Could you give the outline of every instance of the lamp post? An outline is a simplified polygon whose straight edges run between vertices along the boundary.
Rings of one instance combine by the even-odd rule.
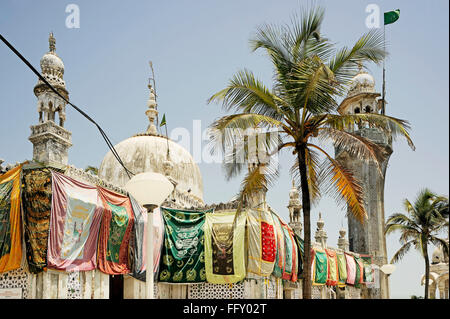
[[[146,208],[148,214],[147,223],[146,263],[146,299],[153,299],[154,274],[153,255],[153,213],[154,209],[161,205],[173,190],[174,186],[164,175],[157,173],[147,172],[136,175],[126,183],[125,187],[128,192],[137,200],[139,204]]]
[[[395,265],[391,264],[386,264],[382,266],[381,265],[380,269],[387,277],[387,289],[388,289],[387,293],[387,297],[388,299],[390,298],[389,287],[389,276],[395,271],[396,267]]]

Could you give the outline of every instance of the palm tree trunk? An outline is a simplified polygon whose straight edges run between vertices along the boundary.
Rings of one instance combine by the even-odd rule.
[[[430,274],[429,259],[428,252],[427,243],[425,243],[424,248],[425,267],[425,279],[426,277],[425,284],[425,294],[424,299],[428,299],[429,297],[429,280]]]
[[[311,238],[310,215],[310,197],[307,174],[307,171],[305,159],[305,146],[300,145],[296,147],[298,159],[299,167],[299,171],[301,180],[302,200],[303,211],[304,219],[304,255],[305,257],[303,271],[303,286],[302,284],[303,299],[311,299]]]

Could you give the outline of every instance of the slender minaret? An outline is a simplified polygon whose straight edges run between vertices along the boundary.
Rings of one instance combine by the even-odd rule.
[[[380,267],[388,262],[387,258],[386,241],[384,230],[385,219],[384,208],[384,194],[385,176],[389,158],[392,153],[392,138],[376,128],[360,126],[348,129],[354,134],[368,139],[384,149],[387,155],[381,166],[381,174],[373,161],[362,161],[349,153],[339,148],[335,148],[335,156],[338,161],[351,171],[363,187],[365,206],[369,218],[362,224],[349,213],[348,220],[349,244],[349,250],[362,254],[369,254],[373,256],[373,262]],[[380,93],[375,92],[375,83],[374,78],[360,67],[360,71],[353,79],[346,97],[337,109],[340,114],[379,113],[381,109]],[[387,276],[380,275],[380,282],[370,289],[370,298],[389,298]]]
[[[289,211],[289,218],[290,220],[289,225],[294,231],[298,236],[301,236],[302,231],[301,214],[302,205],[301,204],[299,191],[295,185],[295,181],[292,181],[292,187],[289,193],[289,203],[287,207]]]
[[[44,82],[39,79],[34,89],[34,93],[37,98],[37,110],[39,115],[38,124],[30,127],[32,132],[29,138],[33,145],[33,160],[36,161],[49,164],[61,164],[66,165],[68,161],[68,149],[72,146],[71,141],[71,134],[68,130],[64,129],[64,125],[66,118],[65,112],[66,102],[49,88]],[[49,51],[40,59],[41,74],[64,98],[69,99],[69,94],[67,90],[63,79],[64,69],[64,65],[62,61],[55,52],[55,39],[52,32],[50,33],[49,40]],[[56,122],[56,112],[59,116],[57,124]]]

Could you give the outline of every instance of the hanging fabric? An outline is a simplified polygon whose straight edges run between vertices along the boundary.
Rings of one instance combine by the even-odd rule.
[[[97,188],[83,183],[59,173],[52,171],[52,200],[50,224],[50,232],[48,242],[47,264],[49,269],[63,270],[68,271],[89,271],[97,268],[97,246],[100,224],[102,219],[103,207],[100,199],[98,195]]]
[[[370,255],[360,255],[363,266],[364,273],[363,278],[363,282],[366,284],[370,284],[374,282],[374,271],[372,267],[372,256]]]
[[[346,258],[344,253],[336,253],[337,260],[338,264],[338,275],[339,279],[337,285],[340,287],[344,287],[346,286],[347,278],[347,271]]]
[[[22,229],[21,206],[21,177],[23,164],[22,164],[5,173],[5,174],[0,175],[0,273],[20,268],[22,257]]]
[[[273,273],[272,273],[276,278],[281,278],[284,271],[286,265],[285,260],[285,245],[284,234],[279,217],[272,212],[272,218],[273,218],[275,234],[277,250],[276,251],[276,255]]]
[[[161,211],[164,223],[165,233],[164,244],[162,250],[162,257],[160,262],[159,277],[159,282],[178,283],[197,283],[206,281],[204,241],[204,235],[205,211],[194,211],[171,209],[162,207]]]
[[[326,284],[327,282],[328,270],[328,266],[327,255],[325,251],[318,249],[312,249],[312,253],[311,251],[313,263],[312,264],[312,269],[313,279],[312,284],[315,285],[321,286]]]
[[[359,288],[361,283],[363,283],[363,273],[364,271],[363,264],[360,257],[358,256],[354,256],[354,258],[356,265],[356,269],[355,282],[354,286],[357,288]]]
[[[296,242],[298,249],[298,276],[303,273],[304,255],[304,242],[302,238],[295,233],[294,234],[294,238]]]
[[[129,249],[130,239],[134,223],[134,217],[130,199],[126,196],[113,192],[101,187],[97,187],[99,196],[100,196],[104,210],[100,228],[100,233],[98,243],[98,269],[104,273],[112,275],[128,274],[130,272],[129,255]]]
[[[146,255],[147,247],[146,249],[147,227],[147,221],[148,213],[144,207],[140,206],[138,202],[130,195],[130,200],[132,205],[134,217],[134,226],[132,235],[130,241],[130,248],[131,276],[139,280],[144,281],[146,280]],[[152,214],[153,218],[153,250],[154,274],[158,273],[160,259],[164,233],[164,228],[159,207],[154,209]]]
[[[354,285],[355,284],[356,274],[356,268],[357,266],[355,260],[352,255],[345,253],[346,262],[347,270],[347,279],[346,283],[350,285]]]
[[[332,250],[326,249],[326,253],[328,262],[328,272],[326,284],[329,286],[336,286],[338,282],[339,274],[337,257],[336,252]]]
[[[226,284],[235,283],[243,280],[246,276],[245,261],[245,235],[246,217],[247,213],[243,211],[236,216],[236,222],[233,224],[236,212],[212,213],[206,214],[205,231],[205,256],[206,278],[209,283],[220,284]]]
[[[247,271],[254,274],[265,277],[270,275],[273,271],[276,257],[276,243],[275,234],[272,216],[270,212],[259,209],[247,211],[247,227],[248,249],[248,254]]]
[[[23,183],[24,185],[22,199],[24,212],[25,240],[28,268],[31,273],[37,273],[42,272],[47,265],[47,253],[51,211],[52,197],[52,181],[51,170],[47,168],[41,168],[39,169],[26,169],[23,173]]]
[[[291,281],[296,282],[298,278],[298,258],[297,253],[298,249],[294,237],[294,233],[292,229],[285,223],[280,219],[281,224],[284,236],[285,246],[285,266],[282,275],[282,279]]]

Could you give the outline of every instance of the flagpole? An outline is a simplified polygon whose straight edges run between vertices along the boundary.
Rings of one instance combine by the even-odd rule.
[[[382,115],[385,115],[385,63],[386,55],[385,56],[383,59],[383,77],[382,94]],[[385,30],[385,23],[383,23],[383,41],[384,49],[385,55],[386,53],[386,49]]]

